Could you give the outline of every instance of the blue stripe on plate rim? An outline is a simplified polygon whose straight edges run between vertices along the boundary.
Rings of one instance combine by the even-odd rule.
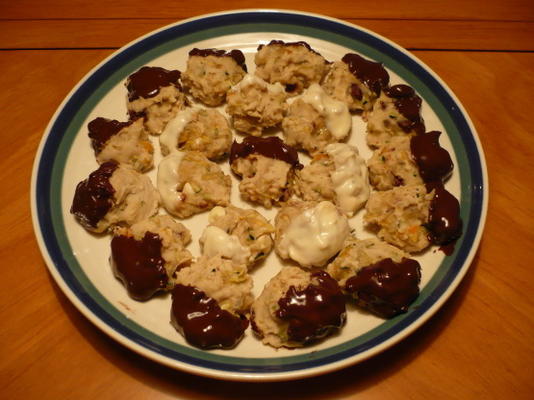
[[[64,291],[80,310],[107,333],[137,351],[164,364],[204,375],[234,379],[268,379],[276,377],[290,378],[313,375],[309,372],[333,370],[368,357],[399,340],[426,320],[446,299],[464,275],[475,253],[484,223],[487,205],[487,175],[482,151],[475,131],[459,103],[444,84],[424,64],[390,41],[366,30],[344,22],[318,15],[276,10],[243,10],[203,16],[166,27],[145,36],[115,53],[89,73],[71,93],[60,107],[51,121],[42,141],[35,161],[32,179],[32,209],[36,234],[50,270]],[[221,356],[179,345],[158,337],[127,319],[100,295],[85,276],[84,282],[81,269],[73,255],[64,229],[61,205],[61,182],[67,154],[74,138],[92,107],[109,89],[135,70],[157,56],[173,49],[203,39],[241,32],[278,32],[299,34],[333,42],[352,49],[368,57],[379,60],[413,86],[432,107],[445,127],[460,165],[461,203],[464,233],[458,244],[453,256],[446,258],[408,313],[386,322],[364,335],[332,348],[313,352],[307,355],[283,357],[270,359]]]

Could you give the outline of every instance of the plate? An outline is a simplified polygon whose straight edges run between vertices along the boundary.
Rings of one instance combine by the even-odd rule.
[[[303,378],[336,370],[361,361],[389,347],[408,335],[430,317],[452,293],[468,269],[480,241],[487,209],[487,174],[482,150],[475,130],[465,111],[450,89],[426,65],[392,42],[363,28],[323,16],[286,11],[266,10],[244,10],[206,15],[168,26],[144,36],[114,53],[86,75],[61,104],[51,121],[40,144],[33,170],[31,195],[34,228],[42,253],[50,272],[60,287],[77,308],[98,327],[122,344],[151,359],[171,367],[201,375],[230,380],[269,381]],[[258,45],[273,39],[291,41],[305,40],[328,60],[339,60],[346,52],[355,52],[384,64],[390,73],[392,83],[406,83],[412,86],[423,99],[422,113],[428,130],[442,130],[441,143],[450,152],[455,164],[454,174],[445,187],[460,200],[464,232],[451,256],[446,257],[435,248],[417,257],[423,267],[421,294],[407,313],[386,321],[353,309],[349,310],[347,324],[340,334],[316,345],[302,349],[275,349],[262,345],[248,330],[244,339],[235,349],[205,351],[190,347],[169,323],[170,296],[163,295],[142,304],[131,300],[122,286],[113,276],[109,264],[109,237],[90,236],[68,213],[76,184],[97,168],[86,131],[87,122],[98,116],[126,120],[126,92],[124,85],[125,78],[145,64],[184,70],[188,52],[193,47],[239,48],[245,53],[249,70],[254,66],[253,55]],[[264,283],[277,272],[282,264],[273,252],[267,261],[253,271],[256,295],[260,293]],[[371,154],[364,140],[365,126],[359,117],[354,117],[351,141],[367,159]],[[194,242],[188,247],[194,255],[199,255],[198,238],[208,218],[205,213],[184,222],[191,230]],[[360,213],[350,221],[360,238],[364,236]],[[241,205],[235,179],[233,178],[232,203]],[[277,211],[260,209],[265,216],[272,219]]]

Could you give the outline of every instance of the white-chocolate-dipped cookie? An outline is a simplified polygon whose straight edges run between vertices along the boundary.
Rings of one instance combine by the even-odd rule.
[[[340,251],[351,230],[346,217],[333,203],[327,201],[317,202],[306,202],[292,200],[285,204],[278,213],[275,219],[275,249],[280,258],[293,260],[303,267],[324,267],[328,261]]]
[[[209,224],[205,229],[200,239],[203,254],[209,257],[218,254],[223,258],[230,259],[238,263],[244,263],[250,268],[259,261],[267,256],[271,251],[273,247],[273,240],[270,234],[274,233],[274,227],[269,223],[267,219],[254,209],[242,209],[230,205],[227,207],[216,207],[210,211],[208,218]]]
[[[232,141],[232,133],[228,122],[225,116],[215,109],[205,109],[197,107],[191,107],[180,111],[166,126],[159,138],[162,154],[166,156],[170,153],[174,153],[178,151],[197,151],[205,154],[208,159],[213,160],[217,160],[226,156],[229,152]]]
[[[225,206],[230,203],[231,180],[229,176],[224,174],[219,166],[205,157],[202,153],[190,151],[170,154],[161,161],[158,168],[157,185],[161,198],[162,204],[169,213],[179,218],[186,218],[209,210],[218,205]]]
[[[351,116],[347,107],[343,102],[334,99],[326,94],[318,84],[312,84],[302,95],[295,99],[291,104],[287,115],[282,122],[282,127],[285,140],[290,145],[295,147],[300,150],[304,150],[311,154],[321,151],[329,144],[344,141],[350,133],[352,125]]]
[[[298,196],[307,201],[333,201],[348,217],[352,217],[355,213],[365,205],[370,193],[367,169],[364,160],[360,157],[357,149],[353,146],[343,143],[334,143],[327,146],[324,151],[315,155],[310,164],[297,173],[295,189]]]

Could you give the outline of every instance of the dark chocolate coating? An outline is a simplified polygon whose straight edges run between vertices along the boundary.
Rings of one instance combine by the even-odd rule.
[[[419,134],[425,133],[425,128],[424,123],[420,115],[420,110],[422,101],[421,99],[410,86],[399,84],[383,90],[387,96],[394,99],[394,104],[399,113],[405,117],[408,121],[400,121],[398,124],[404,132],[408,133],[414,131]]]
[[[133,101],[139,98],[147,98],[154,97],[158,94],[161,87],[173,85],[174,86],[181,90],[181,86],[178,82],[181,75],[180,71],[176,70],[169,70],[159,67],[154,67],[144,66],[128,77],[126,85],[128,92],[129,101]]]
[[[161,254],[161,238],[156,234],[147,232],[141,241],[132,237],[119,235],[112,238],[111,245],[111,262],[114,274],[118,278],[122,281],[131,297],[136,300],[143,301],[147,300],[151,297],[158,291],[166,288],[168,281],[168,277],[165,268],[165,262]]]
[[[451,193],[446,190],[441,182],[426,183],[427,192],[436,191],[430,205],[429,216],[429,221],[425,226],[429,232],[428,238],[432,243],[440,245],[446,245],[452,243],[461,236],[462,230],[462,221],[460,217],[460,207],[459,202]],[[443,249],[453,252],[451,246]]]
[[[95,155],[101,152],[106,142],[113,136],[119,133],[123,128],[127,127],[132,124],[136,120],[131,120],[127,122],[120,122],[116,120],[107,119],[106,118],[99,117],[89,122],[88,127],[88,135],[91,140],[93,148],[95,151]]]
[[[416,260],[404,258],[400,263],[396,263],[390,258],[386,258],[374,264],[364,267],[358,271],[356,275],[347,280],[345,288],[347,292],[352,294],[358,305],[383,318],[390,318],[394,316],[407,311],[409,305],[416,299],[419,294],[419,285],[421,274],[421,269],[419,264]]]
[[[230,153],[230,164],[238,158],[245,158],[252,153],[283,161],[297,168],[302,168],[302,164],[299,163],[298,154],[294,148],[286,144],[279,138],[274,136],[262,138],[261,137],[247,136],[241,143],[233,142]]]
[[[205,57],[209,56],[222,57],[230,57],[247,73],[247,67],[245,61],[245,57],[243,53],[239,50],[233,50],[229,51],[214,49],[202,49],[194,48],[189,52],[189,56],[196,56]]]
[[[105,162],[98,169],[90,174],[88,178],[78,184],[75,191],[72,205],[70,211],[82,226],[89,230],[93,230],[101,219],[105,216],[112,206],[115,190],[110,183],[109,180],[113,173],[118,168],[118,164],[114,162]]]
[[[287,335],[290,341],[307,344],[325,337],[333,331],[342,327],[345,322],[346,317],[345,298],[336,281],[322,270],[311,275],[318,281],[318,284],[311,284],[302,290],[296,290],[295,286],[290,287],[284,296],[278,302],[279,308],[276,313],[277,317],[288,323]]]
[[[439,143],[439,137],[442,132],[432,131],[427,133],[416,135],[411,138],[410,146],[412,155],[423,181],[427,183],[436,181],[443,182],[451,175],[453,168],[452,160],[447,150],[441,147]]]
[[[225,310],[221,309],[217,301],[212,298],[207,296],[204,292],[194,287],[177,284],[172,292],[171,324],[182,334],[190,344],[203,349],[218,348],[232,348],[240,341],[248,325],[248,320],[243,316],[237,316]]]
[[[343,62],[347,64],[349,71],[371,90],[379,95],[381,91],[389,85],[389,74],[381,63],[371,61],[364,58],[357,54],[349,53],[342,57]],[[359,97],[353,96],[357,98]]]

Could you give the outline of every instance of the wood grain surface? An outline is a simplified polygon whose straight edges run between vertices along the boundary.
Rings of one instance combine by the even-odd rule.
[[[334,373],[300,381],[264,384],[222,382],[175,371],[147,360],[114,342],[83,317],[63,294],[48,273],[36,243],[31,223],[29,191],[32,165],[42,133],[59,104],[83,75],[119,46],[151,30],[177,20],[222,9],[219,3],[206,0],[191,2],[150,1],[0,0],[0,133],[2,137],[0,164],[0,282],[0,399],[253,399],[534,399],[534,207],[534,132],[532,121],[534,98],[534,7],[532,1],[419,1],[383,1],[380,5],[349,1],[270,1],[268,6],[322,13],[375,30],[406,47],[438,73],[463,103],[476,127],[485,152],[490,181],[490,201],[486,227],[479,251],[460,287],[434,317],[404,341],[372,359]],[[225,1],[224,9],[250,8],[258,5],[246,0]]]

